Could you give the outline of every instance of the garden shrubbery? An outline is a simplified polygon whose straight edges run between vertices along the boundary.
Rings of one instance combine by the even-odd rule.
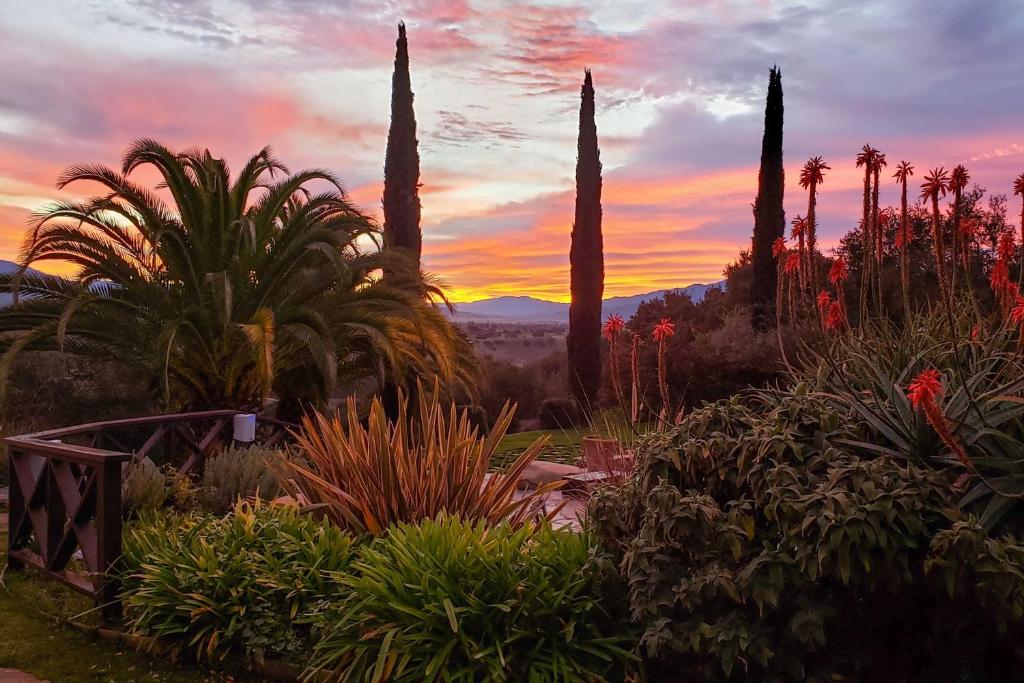
[[[606,587],[614,578],[592,562],[590,537],[531,523],[515,529],[507,524],[466,523],[452,516],[392,528],[386,536],[358,543],[353,537],[288,507],[240,504],[224,518],[197,515],[145,517],[126,534],[124,598],[127,624],[134,632],[156,637],[179,651],[189,651],[204,659],[219,659],[232,654],[254,658],[283,657],[345,680],[444,681],[620,681],[634,643],[623,603]]]
[[[601,574],[589,563],[590,544],[588,536],[529,525],[516,530],[507,525],[471,524],[451,517],[395,527],[385,536],[361,548],[351,572],[342,578],[347,599],[330,605],[325,613],[324,638],[316,647],[315,668],[346,675],[346,680],[444,681],[621,681],[632,644],[627,618],[612,607],[617,601],[600,595]]]
[[[1024,612],[1024,575],[1021,571],[1022,548],[1014,536],[990,536],[973,517],[958,509],[954,470],[929,468],[892,455],[866,456],[847,445],[866,436],[860,420],[802,384],[794,389],[716,403],[695,411],[669,432],[649,436],[639,448],[638,472],[632,485],[601,493],[592,504],[593,521],[602,544],[626,580],[632,617],[644,627],[640,649],[650,681],[676,681],[683,670],[697,681],[812,680],[994,680],[1010,678],[1023,659],[1017,649]]]
[[[156,637],[177,650],[190,650],[202,658],[217,659],[233,653],[260,658],[270,653],[286,657],[309,649],[312,615],[345,589],[332,575],[347,569],[353,556],[353,538],[329,525],[325,525],[291,507],[239,503],[231,514],[221,518],[193,513],[181,516],[148,516],[125,532],[123,566],[124,586],[123,597],[127,626],[134,632]]]

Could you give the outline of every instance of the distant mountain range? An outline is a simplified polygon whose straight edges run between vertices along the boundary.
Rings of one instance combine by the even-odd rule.
[[[456,304],[456,312],[448,316],[458,322],[545,322],[568,323],[569,304],[549,301],[527,296],[504,296],[467,303]],[[627,319],[634,314],[642,302],[662,297],[667,292],[686,294],[696,303],[703,299],[707,291],[714,289],[724,289],[725,280],[709,284],[694,284],[687,287],[671,290],[660,290],[643,294],[608,298],[603,301],[602,319],[613,314],[618,314]],[[7,274],[17,270],[18,264],[0,259],[0,274]],[[0,306],[7,306],[11,300],[11,294],[0,294]]]
[[[4,260],[0,260],[0,274],[6,275],[17,271],[19,267],[16,263]],[[13,298],[11,294],[3,293],[0,296],[0,307],[10,304]],[[28,273],[37,273],[39,272],[29,268]]]
[[[553,322],[568,323],[569,304],[549,301],[526,296],[504,296],[467,303],[456,304],[456,312],[450,316],[457,322]],[[687,287],[670,290],[660,290],[643,294],[608,298],[604,300],[602,310],[602,319],[614,314],[618,314],[627,319],[635,313],[642,302],[663,297],[666,292],[686,294],[696,303],[702,301],[708,291],[714,289],[724,289],[725,280],[709,284],[694,284]]]

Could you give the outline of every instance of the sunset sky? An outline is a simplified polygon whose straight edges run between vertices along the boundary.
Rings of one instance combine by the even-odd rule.
[[[133,137],[153,137],[175,148],[200,145],[237,166],[266,143],[292,168],[325,167],[337,172],[356,201],[379,217],[396,23],[403,18],[408,28],[420,146],[425,267],[447,280],[455,301],[514,293],[566,301],[580,84],[585,66],[593,69],[604,180],[606,296],[630,294],[721,279],[722,267],[749,243],[768,69],[780,65],[785,95],[786,218],[805,212],[806,196],[795,181],[806,157],[821,154],[832,166],[819,196],[820,229],[826,249],[857,222],[861,186],[854,156],[865,141],[886,152],[891,166],[904,157],[918,166],[917,181],[927,167],[965,162],[978,185],[1008,195],[1013,178],[1024,170],[1024,7],[1018,0],[974,2],[911,0],[867,2],[692,1],[504,2],[477,0],[374,2],[367,0],[170,0],[108,1],[4,0],[0,14],[0,258],[15,259],[29,213],[61,195],[52,185],[60,168],[79,161],[115,164]],[[882,202],[896,201],[898,187],[887,177]]]

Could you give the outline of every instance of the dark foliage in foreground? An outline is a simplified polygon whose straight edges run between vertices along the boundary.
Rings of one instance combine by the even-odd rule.
[[[826,398],[810,395],[802,385],[793,391],[721,402],[692,413],[672,432],[648,436],[640,448],[638,475],[632,485],[600,495],[592,505],[596,530],[626,580],[633,618],[645,628],[640,647],[651,681],[677,681],[681,671],[705,681],[828,680],[914,681],[1009,680],[1023,661],[1016,645],[1024,631],[1024,548],[1013,535],[991,536],[976,519],[958,510],[952,471],[926,468],[893,456],[861,457],[843,443],[861,437],[859,422],[843,414]]]

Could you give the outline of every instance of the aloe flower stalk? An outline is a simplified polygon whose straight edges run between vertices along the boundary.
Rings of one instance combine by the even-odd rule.
[[[839,300],[832,302],[829,307],[825,322],[825,328],[829,331],[841,332],[846,329],[848,323],[845,309]]]
[[[666,341],[675,334],[675,324],[668,318],[662,318],[654,329],[652,337],[658,344],[658,364],[657,369],[659,390],[662,401],[662,417],[667,416],[670,409],[670,399],[667,382],[666,371]]]
[[[1024,173],[1022,173],[1014,180],[1013,190],[1014,194],[1022,196],[1021,223],[1021,252],[1022,264],[1024,264]],[[1020,284],[1022,275],[1024,275],[1024,265],[1022,265],[1018,275],[1018,284]]]
[[[947,172],[944,168],[940,167],[933,170],[925,176],[925,181],[921,186],[921,199],[930,201],[932,209],[931,213],[934,248],[934,253],[941,294],[947,305],[951,305],[951,293],[946,276],[945,257],[945,247],[938,201],[940,196],[945,196],[949,188],[949,177]]]
[[[832,302],[829,293],[824,289],[819,292],[817,296],[817,305],[819,316],[819,322],[822,329],[825,329],[826,323],[826,318]]]
[[[777,273],[776,282],[776,328],[781,341],[781,326],[783,306],[784,265],[787,260],[788,251],[784,237],[778,237],[773,244],[772,255],[776,262]]]
[[[949,182],[949,190],[953,195],[953,242],[951,246],[952,254],[951,290],[956,291],[957,272],[961,264],[961,253],[964,257],[968,257],[967,242],[963,237],[961,226],[963,209],[963,192],[969,182],[970,176],[966,168],[961,163],[952,170]]]
[[[900,250],[900,271],[901,285],[904,309],[904,315],[908,317],[910,310],[909,285],[909,253],[910,243],[908,205],[908,180],[913,174],[914,168],[908,161],[900,161],[894,176],[901,186],[901,203],[900,228],[897,239],[897,246]]]
[[[611,375],[611,379],[616,398],[620,406],[624,405],[624,401],[622,389],[620,381],[618,364],[616,342],[618,335],[624,328],[624,321],[621,315],[613,314],[606,321],[603,330],[604,335],[609,343],[609,370]]]
[[[639,334],[633,333],[631,339],[630,365],[631,375],[631,420],[634,425],[639,421],[640,404],[639,399],[639,347],[641,342],[641,338]]]
[[[817,186],[823,182],[824,172],[831,169],[819,155],[808,160],[801,169],[799,183],[803,188],[807,189],[809,194],[806,218],[807,228],[807,244],[806,267],[809,286],[812,291],[818,287],[818,275],[816,253],[816,200]]]
[[[942,376],[936,369],[928,369],[921,372],[908,386],[907,396],[915,409],[923,410],[929,423],[943,442],[969,471],[975,471],[974,465],[953,433],[952,426],[938,405],[938,399],[943,395]]]
[[[837,300],[845,318],[846,315],[845,292],[845,283],[849,277],[849,270],[847,262],[843,257],[839,257],[833,262],[828,275],[828,280],[836,289]]]
[[[791,239],[797,239],[797,246],[799,258],[797,271],[799,276],[799,282],[801,291],[807,290],[808,285],[807,270],[806,266],[807,260],[807,246],[806,244],[807,220],[798,215],[792,221]]]

